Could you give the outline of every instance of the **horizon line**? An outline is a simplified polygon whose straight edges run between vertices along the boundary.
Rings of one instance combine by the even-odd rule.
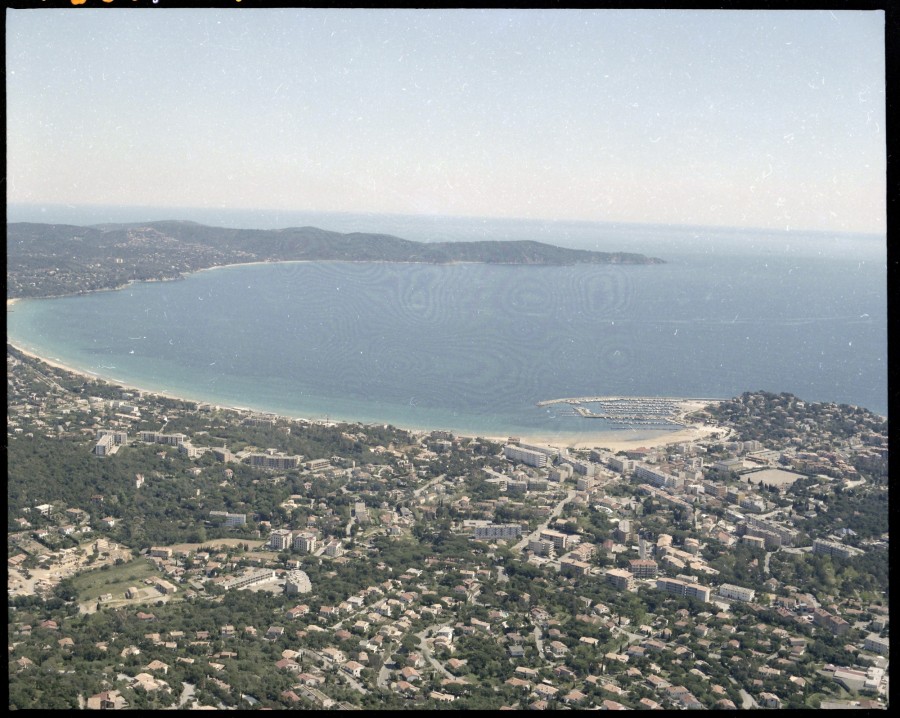
[[[186,212],[236,212],[316,214],[343,216],[370,216],[384,218],[433,219],[476,221],[504,221],[526,223],[550,223],[665,228],[685,230],[699,229],[708,230],[725,230],[741,232],[774,232],[786,235],[793,233],[859,235],[875,238],[887,238],[887,229],[867,231],[831,228],[823,229],[759,226],[746,226],[659,222],[624,220],[608,220],[573,218],[544,218],[478,215],[454,215],[338,210],[296,209],[248,207],[159,206],[153,205],[117,205],[49,203],[7,202],[7,215],[10,208],[63,208],[73,210],[136,210]],[[138,220],[134,222],[185,221],[205,224],[193,219],[169,216],[164,218]],[[86,225],[72,226],[94,226],[98,224],[129,224],[133,222],[112,222],[102,221]],[[48,224],[67,224],[60,222],[40,222],[32,220],[21,220],[25,222]],[[221,228],[238,229],[255,229],[250,227],[223,226]],[[292,227],[280,227],[277,229],[286,229]]]

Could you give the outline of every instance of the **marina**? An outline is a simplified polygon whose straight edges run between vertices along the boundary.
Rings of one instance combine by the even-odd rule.
[[[569,411],[563,410],[562,415],[575,415],[589,419],[601,419],[625,427],[635,426],[656,427],[687,426],[684,418],[687,413],[696,409],[696,404],[717,401],[716,399],[694,399],[663,397],[648,397],[594,396],[555,399],[538,402],[536,406],[543,407],[562,404],[572,407]]]

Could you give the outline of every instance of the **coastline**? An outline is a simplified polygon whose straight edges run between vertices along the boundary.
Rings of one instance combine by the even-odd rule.
[[[635,449],[640,447],[651,448],[706,439],[713,433],[723,429],[702,424],[692,424],[667,430],[645,430],[585,431],[567,435],[541,433],[527,434],[488,435],[465,430],[451,430],[454,435],[465,438],[483,438],[503,444],[513,435],[525,442],[562,448],[579,449],[600,448],[615,452]],[[163,391],[153,390],[102,377],[94,373],[68,365],[61,361],[40,355],[7,339],[7,345],[23,355],[53,368],[93,381],[100,381],[127,391],[133,391],[178,401],[203,403],[207,400],[188,397]],[[686,399],[681,401],[683,414],[700,409],[711,402]],[[212,401],[208,402],[225,410],[241,413],[250,410],[268,414],[273,413],[260,409],[223,405]],[[393,424],[398,428],[421,434],[441,429],[438,427],[412,427]],[[285,419],[306,421],[312,423],[325,423],[319,419],[275,414]],[[334,418],[327,423],[354,423],[353,421]],[[18,299],[7,299],[7,307],[12,306]],[[384,422],[366,422],[367,426]],[[630,434],[639,434],[631,438],[622,438]]]

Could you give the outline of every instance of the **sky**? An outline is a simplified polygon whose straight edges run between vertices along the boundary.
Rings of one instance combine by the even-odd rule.
[[[239,7],[214,9],[7,9],[7,203],[231,208],[624,222],[884,233],[886,226],[885,68],[883,11],[253,9]]]

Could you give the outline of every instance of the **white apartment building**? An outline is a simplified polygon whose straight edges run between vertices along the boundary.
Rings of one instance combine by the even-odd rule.
[[[755,597],[755,590],[730,584],[722,584],[718,589],[718,594],[724,598],[748,602],[752,602]]]
[[[547,466],[549,459],[548,455],[542,452],[513,445],[506,445],[504,448],[504,455],[508,460],[521,463],[538,468],[542,468]]]
[[[310,580],[307,574],[301,570],[293,570],[287,574],[285,582],[285,593],[290,594],[298,594],[309,593],[312,589]]]
[[[285,550],[291,547],[292,531],[285,529],[274,529],[271,533],[268,542],[269,547],[275,550]]]

